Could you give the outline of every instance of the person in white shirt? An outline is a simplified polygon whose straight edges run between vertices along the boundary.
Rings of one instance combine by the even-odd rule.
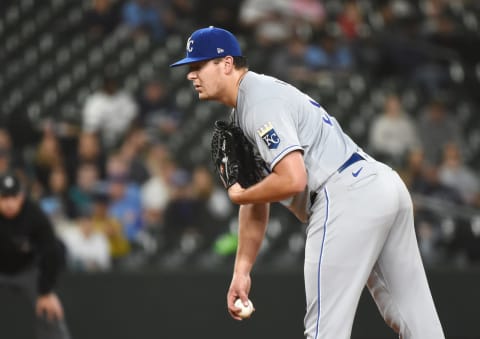
[[[130,94],[118,88],[118,82],[114,77],[106,76],[101,89],[91,94],[86,100],[83,110],[83,131],[89,133],[98,133],[103,144],[107,150],[115,147],[123,137],[138,114],[138,108],[136,102]]]
[[[94,229],[91,219],[88,217],[82,217],[78,219],[78,225],[72,226],[64,230],[61,235],[65,243],[67,250],[70,268],[73,270],[82,271],[103,271],[108,270],[111,266],[111,260],[108,240],[106,235]]]
[[[370,131],[369,139],[369,145],[373,154],[378,158],[382,159],[388,163],[395,165],[399,163],[409,150],[417,148],[420,144],[419,137],[417,132],[415,123],[403,110],[400,100],[396,94],[391,94],[386,98],[384,106],[384,112],[375,118]]]

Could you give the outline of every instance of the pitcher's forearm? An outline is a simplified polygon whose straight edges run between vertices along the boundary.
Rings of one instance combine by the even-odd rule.
[[[268,220],[269,210],[269,204],[250,204],[240,206],[239,213],[239,219],[238,244],[234,272],[237,274],[249,274],[255,261],[262,243],[265,233]]]
[[[307,183],[307,176],[303,161],[303,154],[299,151],[293,151],[285,156],[279,164],[273,169],[275,170],[258,183],[247,188],[244,188],[236,184],[231,186],[228,191],[231,201],[238,204],[265,203],[281,201],[305,191]]]

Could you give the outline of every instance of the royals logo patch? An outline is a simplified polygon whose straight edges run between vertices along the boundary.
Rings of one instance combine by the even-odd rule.
[[[265,143],[269,149],[275,149],[279,146],[280,142],[280,139],[278,135],[274,129],[272,124],[273,123],[269,122],[266,124],[257,131],[259,135]]]

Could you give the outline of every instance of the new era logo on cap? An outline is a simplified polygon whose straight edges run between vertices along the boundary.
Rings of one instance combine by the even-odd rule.
[[[5,196],[9,196],[16,195],[21,192],[21,186],[20,181],[14,174],[8,173],[7,174],[3,174],[0,178],[0,195]]]
[[[6,176],[3,181],[3,185],[7,188],[12,188],[14,185],[14,180],[12,176]]]
[[[242,56],[242,54],[239,43],[232,33],[223,29],[210,26],[210,27],[197,30],[188,38],[186,45],[186,57],[170,65],[170,67],[174,67],[188,64],[200,61],[204,61],[225,56]]]

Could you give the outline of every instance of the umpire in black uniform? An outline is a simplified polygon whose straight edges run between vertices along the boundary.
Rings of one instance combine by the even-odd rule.
[[[63,308],[58,297],[53,291],[57,278],[65,263],[65,251],[63,246],[55,236],[53,228],[48,218],[36,204],[27,198],[19,178],[13,174],[8,173],[0,176],[0,288],[6,288],[23,292],[31,301],[36,313],[35,329],[36,339],[69,339],[70,335],[64,319]]]

